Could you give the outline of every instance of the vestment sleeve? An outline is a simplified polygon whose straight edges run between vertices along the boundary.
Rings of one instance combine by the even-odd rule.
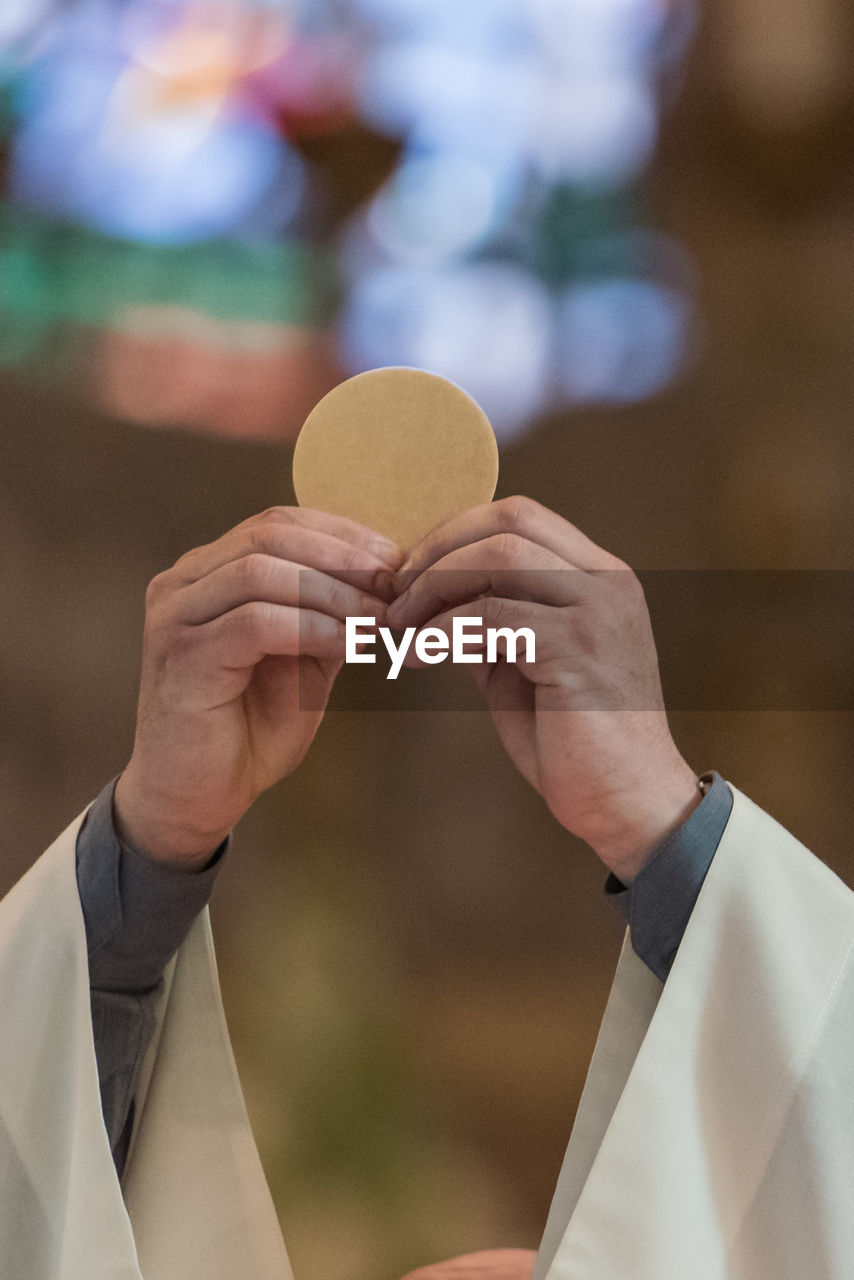
[[[137,1095],[139,1112],[122,1184],[117,1175],[103,1121],[91,1013],[86,930],[77,885],[74,851],[85,812],[77,817],[0,903],[0,1017],[5,1051],[0,1056],[0,1234],[3,1274],[33,1280],[230,1280],[293,1280],[290,1265],[249,1124],[223,1013],[207,908],[198,915],[165,971],[163,992]]]
[[[195,872],[172,868],[147,857],[119,837],[112,809],[117,776],[103,789],[86,814],[76,841],[76,874],[86,931],[94,1038],[104,1120],[118,1173],[123,1172],[134,1119],[134,1100],[145,1055],[154,1033],[157,1004],[164,991],[163,972],[200,912],[207,905],[230,837],[218,847],[203,870]]]
[[[854,1217],[849,1210],[854,1174],[854,895],[836,875],[768,814],[731,784],[732,811],[664,985],[643,964],[626,938],[535,1267],[533,1280],[776,1280],[847,1280],[854,1255]]]

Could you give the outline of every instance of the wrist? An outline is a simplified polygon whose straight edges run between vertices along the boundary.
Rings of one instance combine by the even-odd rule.
[[[133,850],[150,859],[182,870],[197,871],[204,867],[229,833],[231,828],[202,830],[183,823],[170,815],[168,807],[145,797],[144,793],[138,789],[126,771],[118,778],[113,797],[112,815],[116,832],[120,839]]]
[[[676,776],[623,797],[619,806],[609,811],[584,834],[584,838],[607,868],[625,885],[629,886],[640,873],[663,841],[683,824],[702,801],[704,792],[697,776],[686,766]]]

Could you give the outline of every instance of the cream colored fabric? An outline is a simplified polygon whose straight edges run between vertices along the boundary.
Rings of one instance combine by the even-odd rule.
[[[293,1278],[248,1122],[222,1013],[207,911],[197,921],[173,964],[158,1037],[125,1178],[125,1201],[113,1165],[102,1117],[90,1014],[85,932],[76,884],[75,845],[81,813],[0,904],[0,1276],[5,1280],[277,1280]]]
[[[667,984],[663,988],[625,944],[535,1271],[536,1280],[848,1280],[854,1257],[854,969],[854,895],[785,830],[735,788],[732,814]],[[291,1280],[291,1272],[247,1120],[221,1008],[207,912],[197,921],[173,968],[125,1182],[126,1209],[102,1124],[90,1016],[85,937],[74,872],[74,847],[81,813],[0,905],[0,1277],[16,1280]]]
[[[733,811],[666,985],[662,986],[634,955],[626,940],[535,1269],[534,1280],[847,1280],[854,1272],[854,896],[837,877],[766,813],[735,788]]]

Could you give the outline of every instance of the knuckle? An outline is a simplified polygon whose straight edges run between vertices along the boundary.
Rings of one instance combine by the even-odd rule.
[[[260,521],[248,527],[248,539],[249,545],[253,552],[260,553],[268,553],[271,548],[272,540],[272,534],[270,525]]]
[[[234,612],[234,627],[241,635],[252,638],[256,636],[264,628],[270,613],[270,606],[264,602],[253,600],[238,607]]]
[[[143,639],[143,656],[145,669],[154,674],[156,679],[176,672],[180,673],[193,665],[200,641],[196,628],[163,622],[154,627],[146,628]]]
[[[500,562],[509,567],[518,567],[524,559],[526,551],[526,545],[525,540],[515,533],[503,533],[498,535],[492,540],[494,553]]]
[[[616,567],[616,572],[612,575],[618,590],[623,597],[633,604],[638,604],[645,601],[645,594],[642,584],[636,574],[625,563],[621,562]]]
[[[633,572],[628,564],[619,557],[606,552],[607,569],[610,571],[624,572],[629,574],[633,574]]]
[[[260,587],[270,576],[270,558],[259,551],[255,551],[242,558],[237,563],[239,575],[244,583],[250,588]]]
[[[205,547],[194,547],[182,554],[176,561],[172,567],[172,572],[185,580],[192,577],[200,556],[204,551]]]
[[[145,599],[146,607],[151,607],[159,602],[169,589],[170,582],[167,570],[160,573],[150,580],[147,586],[145,594]]]
[[[593,574],[593,580],[601,583],[602,591],[609,597],[628,602],[634,605],[645,601],[645,593],[639,578],[627,563],[615,556],[609,556],[607,564]]]
[[[344,583],[334,577],[313,571],[302,570],[300,575],[307,587],[311,586],[310,604],[315,607],[328,607],[334,609],[342,609],[351,599]]]
[[[512,529],[527,528],[530,524],[537,510],[537,504],[531,499],[523,495],[514,495],[500,500],[496,505],[499,522],[503,527]]]
[[[292,523],[295,518],[297,508],[280,505],[276,505],[268,508],[257,515],[256,521],[262,523]]]

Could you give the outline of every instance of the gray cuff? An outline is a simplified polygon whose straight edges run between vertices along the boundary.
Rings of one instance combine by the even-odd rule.
[[[667,978],[704,881],[728,821],[733,802],[732,791],[719,773],[713,771],[701,777],[712,784],[700,804],[679,827],[663,840],[639,874],[628,888],[611,873],[604,889],[629,926],[633,950],[663,983]]]
[[[119,774],[102,791],[89,809],[77,839],[77,880],[86,929],[91,989],[140,995],[156,986],[168,961],[182,943],[196,917],[208,903],[222,860],[230,845],[231,835],[224,840],[201,871],[189,871],[156,861],[119,838],[114,821],[113,798]]]

